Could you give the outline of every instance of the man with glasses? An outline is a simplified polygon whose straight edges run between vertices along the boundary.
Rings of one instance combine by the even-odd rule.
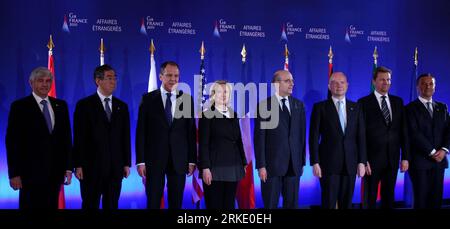
[[[120,195],[123,177],[127,178],[130,172],[131,160],[130,129],[129,113],[127,104],[112,95],[116,88],[117,84],[117,79],[114,69],[108,65],[103,65],[96,68],[94,72],[94,81],[97,87],[97,91],[94,94],[82,99],[77,103],[74,115],[74,165],[76,169],[76,176],[80,181],[80,187],[82,199],[82,209],[98,209],[100,205],[100,197],[102,200],[102,209],[117,209]]]
[[[280,195],[280,193],[283,197],[283,208],[288,209],[294,209],[298,208],[299,184],[305,162],[305,138],[306,132],[305,111],[303,102],[297,99],[292,96],[293,91],[294,81],[292,74],[288,71],[284,70],[275,71],[272,81],[275,85],[276,89],[276,93],[258,104],[257,118],[255,122],[254,137],[254,141],[256,165],[261,182],[262,195],[265,209],[277,209]],[[273,121],[274,126],[269,126],[271,121]]]

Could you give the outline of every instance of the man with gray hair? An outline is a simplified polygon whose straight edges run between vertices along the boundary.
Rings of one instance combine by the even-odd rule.
[[[10,181],[10,186],[15,190],[19,189],[19,209],[58,209],[58,198],[60,187],[63,183],[67,185],[71,183],[72,174],[71,169],[71,156],[72,140],[68,109],[66,101],[47,96],[53,80],[53,74],[45,67],[38,67],[32,71],[29,80],[32,91],[31,95],[14,101],[11,105],[5,142],[6,142],[8,170]]]

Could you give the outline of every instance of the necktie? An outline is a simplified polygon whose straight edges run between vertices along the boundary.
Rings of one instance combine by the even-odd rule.
[[[282,109],[280,117],[281,120],[286,123],[288,127],[287,131],[289,132],[290,130],[290,120],[291,122],[290,117],[291,119],[289,111],[286,104],[286,98],[282,98],[284,99],[281,99],[282,103]]]
[[[165,109],[165,113],[169,126],[171,125],[172,121],[172,113],[171,109],[172,105],[171,98],[171,93],[169,92],[170,93],[166,93],[166,98]]]
[[[282,112],[288,115],[289,117],[290,115],[289,111],[286,105],[286,100],[288,99],[284,98],[282,100],[281,98],[282,104]]]
[[[43,106],[43,112],[42,110],[48,129],[51,134],[53,127],[52,129],[52,124],[49,110],[47,105],[47,101],[45,100],[43,100],[40,102]]]
[[[433,118],[433,115],[432,106],[431,102],[427,102],[426,105],[427,103],[427,109],[431,118]]]
[[[111,116],[112,112],[109,105],[110,98],[105,98],[104,100],[105,104],[104,107],[105,105],[105,110],[107,117],[108,121],[112,120],[111,119]]]
[[[342,129],[343,133],[345,133],[345,123],[344,110],[344,108],[345,110],[343,101],[338,101],[338,112],[340,124]]]
[[[386,99],[386,95],[385,97],[384,95],[380,97],[382,98],[381,107],[382,113],[385,120],[385,122],[388,126],[390,124],[391,120],[390,114],[387,104]]]

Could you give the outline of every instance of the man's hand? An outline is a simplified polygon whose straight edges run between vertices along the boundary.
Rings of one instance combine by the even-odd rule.
[[[401,162],[400,171],[402,172],[406,172],[409,168],[409,164],[408,160],[402,160]]]
[[[209,168],[205,169],[204,170],[203,168],[202,173],[203,171],[202,178],[206,185],[211,185],[212,180],[212,176],[211,172]]]
[[[10,186],[14,189],[12,190],[17,190],[22,188],[22,186],[21,177],[19,176],[17,176],[10,179]]]
[[[373,173],[372,172],[369,162],[367,162],[367,166],[365,167],[366,171],[365,170],[367,176],[368,174],[369,176]]]
[[[267,172],[265,167],[260,168],[258,170],[258,174],[262,182],[263,181],[265,183],[267,179]]]
[[[130,172],[130,167],[128,166],[124,166],[123,171],[123,177],[126,178],[129,176]]]
[[[83,172],[82,167],[78,167],[77,169],[76,167],[76,171],[75,175],[77,179],[81,181],[82,179],[83,181]]]
[[[321,178],[322,177],[321,168],[319,164],[317,163],[313,165],[313,175],[319,178]]]
[[[72,171],[68,170],[65,172],[65,180],[64,185],[69,185],[71,184],[72,176]]]
[[[189,164],[188,172],[188,176],[190,176],[194,173],[196,166],[195,164]]]
[[[146,165],[138,165],[137,168],[138,175],[143,178],[146,178]]]
[[[442,149],[438,150],[434,155],[433,153],[432,158],[438,162],[440,162],[444,159],[446,155],[446,151],[445,151]]]
[[[363,178],[366,172],[365,169],[365,165],[363,163],[359,163],[358,166],[357,170],[358,176],[362,178],[362,176]]]

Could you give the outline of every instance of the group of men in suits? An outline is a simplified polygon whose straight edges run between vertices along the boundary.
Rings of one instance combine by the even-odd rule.
[[[348,83],[344,73],[336,72],[331,75],[328,86],[332,96],[328,99],[314,104],[311,116],[309,138],[310,163],[313,168],[313,174],[320,179],[322,206],[326,208],[351,208],[356,175],[364,178],[364,185],[368,198],[368,208],[375,208],[378,188],[381,183],[381,208],[393,208],[397,170],[410,171],[414,192],[414,207],[419,208],[439,208],[442,202],[444,171],[448,164],[446,156],[450,147],[450,119],[447,106],[432,99],[435,89],[435,78],[429,74],[420,75],[417,79],[418,99],[404,107],[402,99],[389,93],[392,72],[384,67],[378,67],[373,77],[374,92],[356,102],[346,99]],[[74,141],[73,148],[68,108],[66,102],[48,96],[53,78],[50,71],[43,67],[36,68],[31,74],[29,81],[33,91],[31,95],[13,102],[10,110],[6,139],[9,178],[11,187],[15,190],[20,189],[19,208],[57,208],[60,185],[71,183],[72,167],[80,183],[83,209],[98,209],[101,201],[103,209],[117,209],[123,178],[130,174],[131,160],[130,127],[128,105],[113,95],[117,85],[117,77],[113,68],[107,64],[95,68],[94,79],[98,91],[78,101],[74,115]],[[148,208],[159,209],[167,177],[167,183],[169,209],[181,209],[186,178],[195,171],[197,160],[196,131],[193,98],[177,89],[180,76],[178,63],[169,61],[162,64],[160,74],[161,87],[144,95],[140,104],[136,134],[136,161],[138,173],[145,182]],[[275,72],[272,81],[276,87],[276,94],[258,103],[254,132],[254,143],[256,166],[260,178],[264,208],[277,208],[280,194],[283,198],[283,207],[293,209],[298,207],[299,182],[306,162],[306,121],[304,104],[292,96],[294,79],[290,72],[282,70]]]
[[[320,179],[322,207],[328,209],[351,209],[356,175],[363,178],[365,208],[377,208],[377,190],[381,189],[381,208],[393,208],[395,186],[398,169],[402,172],[409,171],[413,185],[414,208],[439,208],[442,204],[444,170],[448,167],[447,156],[450,145],[450,120],[447,105],[434,101],[432,97],[435,91],[435,78],[430,74],[422,74],[417,79],[417,89],[419,97],[405,107],[401,98],[389,93],[392,71],[385,67],[378,67],[374,73],[372,81],[375,88],[374,92],[354,102],[346,98],[349,83],[343,72],[334,72],[330,77],[328,87],[331,94],[330,98],[315,104],[311,114],[309,141],[310,164],[313,168],[313,174]],[[275,95],[259,103],[254,132],[254,141],[256,165],[260,179],[264,208],[277,208],[280,194],[283,196],[283,208],[297,208],[299,180],[305,164],[305,124],[304,106],[302,102],[292,97],[294,79],[288,71],[276,71],[272,82],[277,84]],[[272,120],[278,120],[278,125],[270,126]]]

